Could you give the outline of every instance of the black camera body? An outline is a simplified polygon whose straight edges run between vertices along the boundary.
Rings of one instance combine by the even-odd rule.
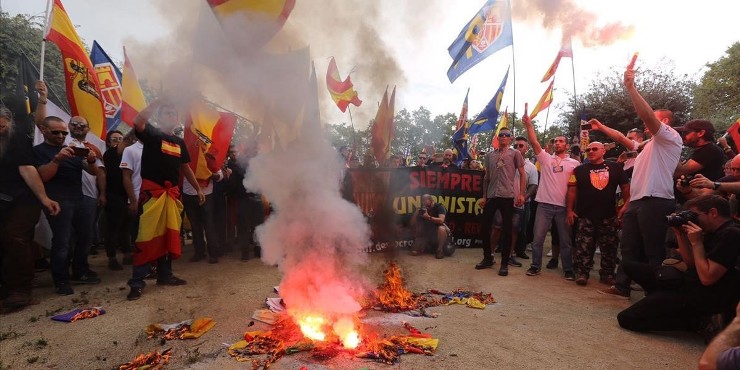
[[[689,184],[691,180],[696,176],[694,175],[685,175],[680,181],[681,186],[686,187],[690,186]]]
[[[422,218],[425,213],[427,213],[427,209],[426,207],[422,207],[420,208],[419,209],[417,215],[418,218]]]
[[[625,158],[629,159],[630,158],[636,158],[638,154],[638,152],[636,151],[628,151],[626,152],[625,153]]]
[[[686,210],[680,212],[666,216],[666,220],[669,227],[678,227],[684,225],[689,223],[687,222],[695,222],[699,216],[695,212]]]

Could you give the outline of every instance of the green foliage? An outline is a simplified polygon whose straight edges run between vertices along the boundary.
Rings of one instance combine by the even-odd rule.
[[[694,117],[707,119],[711,121],[718,130],[725,130],[740,114],[740,41],[727,48],[726,54],[716,61],[706,65],[708,69],[694,91],[695,103]]]
[[[40,64],[41,41],[43,37],[43,16],[18,15],[11,17],[3,11],[0,15],[0,52],[2,56],[0,60],[0,96],[14,95],[18,76],[19,59],[21,54],[25,54],[37,69]],[[61,53],[54,43],[46,42],[44,78],[51,91],[59,98],[63,108],[69,110],[65,97],[65,86]]]

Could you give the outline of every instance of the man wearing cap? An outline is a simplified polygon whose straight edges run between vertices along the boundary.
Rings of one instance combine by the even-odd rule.
[[[700,174],[709,179],[715,181],[723,176],[723,165],[726,159],[722,149],[714,142],[714,134],[715,130],[713,125],[710,121],[701,119],[696,119],[688,122],[683,126],[675,128],[681,135],[683,140],[683,144],[694,149],[694,151],[690,158],[684,162],[679,164],[674,173],[674,177],[678,178],[682,175]]]

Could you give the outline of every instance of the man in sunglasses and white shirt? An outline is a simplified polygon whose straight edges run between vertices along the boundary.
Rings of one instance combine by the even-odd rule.
[[[512,136],[511,131],[507,128],[502,128],[499,132],[499,148],[488,153],[485,157],[486,172],[484,176],[482,201],[483,205],[482,228],[483,250],[483,260],[474,267],[478,270],[492,267],[494,263],[492,252],[491,230],[494,217],[497,211],[501,213],[502,223],[501,235],[505,238],[503,245],[511,246],[512,222],[514,211],[514,207],[523,205],[527,179],[524,167],[524,160],[520,152],[511,148]],[[511,248],[506,247],[501,249],[502,259],[498,274],[502,276],[508,275],[508,266]],[[518,170],[520,182],[515,183],[515,174]],[[514,190],[515,186],[520,188],[517,196]]]

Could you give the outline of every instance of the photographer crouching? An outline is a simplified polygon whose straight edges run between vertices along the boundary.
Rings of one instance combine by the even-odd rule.
[[[411,224],[415,229],[415,237],[412,249],[411,254],[415,256],[422,253],[432,244],[436,249],[436,258],[440,259],[444,258],[445,254],[450,255],[452,254],[448,247],[449,242],[450,230],[445,223],[445,218],[446,210],[442,204],[434,202],[432,196],[427,193],[421,196],[422,206],[411,219]]]
[[[717,313],[726,314],[725,322],[729,321],[740,298],[740,274],[736,266],[740,252],[740,227],[732,220],[728,201],[719,195],[703,195],[685,202],[685,211],[667,216],[667,221],[676,236],[679,253],[684,261],[666,260],[657,269],[638,262],[624,261],[623,267],[626,274],[645,289],[646,294],[644,298],[618,314],[619,325],[626,329],[640,332],[702,329],[702,320]]]

